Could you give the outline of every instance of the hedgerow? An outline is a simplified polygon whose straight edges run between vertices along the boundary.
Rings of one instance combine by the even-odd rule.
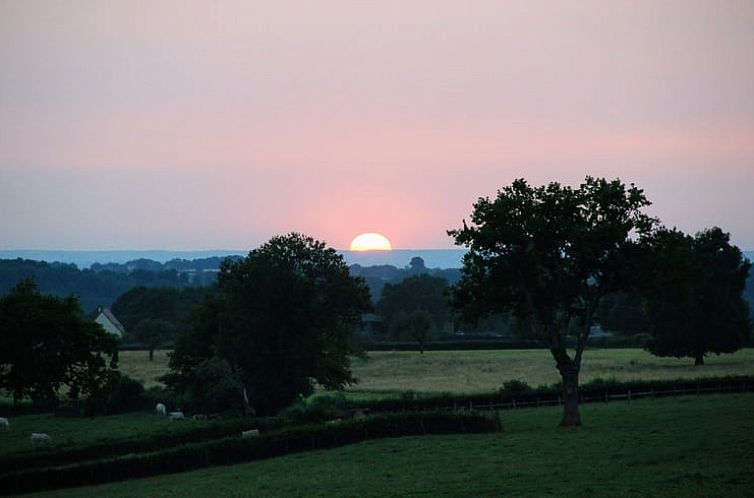
[[[501,430],[500,418],[471,413],[433,412],[407,412],[381,415],[344,421],[333,424],[322,424],[291,427],[250,438],[232,437],[207,442],[188,444],[160,451],[100,460],[62,467],[40,468],[0,476],[0,494],[6,495],[67,487],[82,486],[185,471],[217,465],[226,465],[274,457],[292,453],[338,447],[371,439],[436,434],[497,432]]]

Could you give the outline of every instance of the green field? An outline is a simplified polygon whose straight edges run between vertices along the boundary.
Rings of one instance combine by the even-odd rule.
[[[408,496],[681,496],[751,496],[754,489],[754,394],[688,397],[603,404],[588,404],[583,407],[584,428],[555,429],[561,411],[556,407],[502,412],[504,433],[486,435],[432,436],[371,441],[333,450],[292,455],[263,461],[91,487],[57,491],[36,495],[81,497],[182,496],[357,496],[361,497]]]
[[[127,438],[131,439],[158,433],[178,432],[187,430],[209,422],[188,419],[177,423],[171,423],[167,418],[144,412],[138,412],[94,418],[73,418],[57,417],[51,414],[28,415],[11,418],[11,431],[0,432],[0,456],[12,453],[31,452],[30,432],[42,432],[50,435],[55,448],[67,448],[84,446],[99,441]]]
[[[392,392],[409,390],[426,393],[465,393],[488,392],[499,389],[504,381],[515,379],[524,381],[534,387],[557,382],[560,378],[548,350],[482,350],[478,351],[429,351],[421,355],[416,352],[370,352],[368,360],[353,359],[353,372],[360,382],[349,389],[358,392]],[[754,375],[754,349],[748,347],[733,354],[709,356],[702,367],[693,367],[693,359],[658,358],[640,349],[598,349],[585,351],[581,378],[582,383],[595,378],[626,380],[642,379],[646,380],[728,376],[733,375]],[[121,371],[145,382],[147,386],[156,385],[156,378],[168,371],[166,351],[157,351],[153,362],[148,361],[147,352],[126,351],[120,353]]]

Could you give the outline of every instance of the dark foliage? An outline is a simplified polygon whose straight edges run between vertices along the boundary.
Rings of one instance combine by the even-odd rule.
[[[107,398],[117,377],[117,338],[103,330],[101,326],[85,317],[76,297],[63,298],[41,294],[32,280],[24,280],[0,300],[0,387],[13,395],[17,401],[27,397],[42,405],[54,408],[58,399],[58,393],[64,386],[70,398],[86,397],[86,413],[91,414],[102,411]]]
[[[405,316],[416,311],[423,311],[428,313],[431,320],[433,329],[440,330],[450,321],[450,311],[447,292],[448,288],[447,281],[440,277],[435,277],[424,273],[417,275],[411,276],[395,284],[387,283],[382,290],[382,294],[376,306],[376,312],[383,317],[387,331],[395,330],[394,323],[401,315]]]
[[[95,310],[99,306],[109,306],[122,294],[130,289],[140,286],[157,287],[161,286],[184,287],[189,285],[189,279],[173,270],[156,272],[140,270],[124,273],[109,271],[80,270],[73,264],[50,263],[20,259],[13,260],[0,260],[0,294],[6,293],[22,279],[31,278],[36,281],[41,292],[63,297],[77,295],[84,310],[89,311]]]
[[[150,407],[151,400],[146,394],[143,384],[137,380],[121,374],[118,378],[106,404],[106,414],[113,414],[137,411]]]
[[[129,332],[134,330],[138,323],[144,320],[163,320],[171,324],[178,330],[184,327],[193,309],[202,299],[205,293],[210,292],[208,288],[190,287],[185,288],[169,287],[146,287],[142,286],[131,289],[119,296],[110,309]]]
[[[532,329],[532,335],[543,341],[551,351],[563,380],[565,404],[562,425],[579,425],[578,398],[578,379],[582,355],[603,296],[629,287],[629,264],[636,245],[628,236],[635,232],[644,233],[651,228],[653,221],[640,211],[649,204],[641,190],[633,186],[627,187],[622,182],[588,177],[577,189],[551,182],[547,186],[531,187],[523,178],[500,190],[495,199],[481,198],[474,206],[470,224],[449,232],[455,239],[456,244],[468,247],[460,280],[453,290],[453,303],[469,320],[496,312],[511,311]],[[566,344],[569,337],[575,339],[575,352],[569,356]]]
[[[239,400],[261,414],[271,414],[289,405],[298,397],[313,392],[312,380],[329,389],[341,388],[355,380],[350,371],[350,355],[359,353],[353,337],[361,324],[361,314],[370,309],[368,290],[362,280],[351,276],[341,256],[321,242],[299,234],[275,237],[239,261],[225,261],[221,267],[216,295],[207,297],[193,317],[194,327],[180,338],[170,361],[171,372],[164,380],[178,392],[187,392],[196,380],[198,366],[216,356],[229,364],[227,385],[239,385]]]
[[[694,358],[697,365],[702,365],[706,353],[731,353],[742,347],[751,334],[748,303],[742,298],[751,264],[743,258],[740,250],[729,243],[729,235],[716,227],[691,237],[677,230],[661,229],[643,241],[647,252],[640,286],[647,300],[647,313],[649,318],[651,337],[646,347],[655,355]]]

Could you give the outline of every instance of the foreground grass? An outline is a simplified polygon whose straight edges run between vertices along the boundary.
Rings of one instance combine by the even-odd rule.
[[[559,381],[559,376],[549,352],[545,350],[492,350],[488,351],[429,351],[422,355],[415,352],[370,352],[368,360],[353,359],[353,372],[360,382],[350,389],[354,392],[395,392],[411,390],[422,393],[465,393],[488,392],[499,389],[504,381],[515,379],[524,381],[534,387]],[[582,382],[597,378],[624,380],[652,380],[740,375],[754,375],[754,349],[748,347],[733,354],[709,356],[704,367],[693,367],[693,359],[658,358],[640,349],[600,349],[585,351],[581,378]],[[120,370],[146,383],[147,387],[158,384],[155,379],[167,372],[167,351],[156,351],[154,362],[148,362],[147,352],[135,351],[120,352]]]
[[[708,396],[585,405],[582,412],[586,427],[574,429],[555,429],[561,411],[557,407],[521,410],[501,413],[506,431],[500,434],[417,437],[367,442],[334,450],[299,454],[258,462],[98,486],[45,493],[37,496],[114,497],[149,496],[159,497],[196,496],[357,496],[361,497],[418,496],[750,496],[754,485],[754,417],[754,394]]]

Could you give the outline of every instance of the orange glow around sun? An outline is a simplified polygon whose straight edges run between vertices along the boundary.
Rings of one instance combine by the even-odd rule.
[[[392,250],[392,246],[389,240],[381,234],[375,233],[362,233],[354,238],[351,242],[350,247],[350,251],[363,251],[380,250],[387,251]]]

